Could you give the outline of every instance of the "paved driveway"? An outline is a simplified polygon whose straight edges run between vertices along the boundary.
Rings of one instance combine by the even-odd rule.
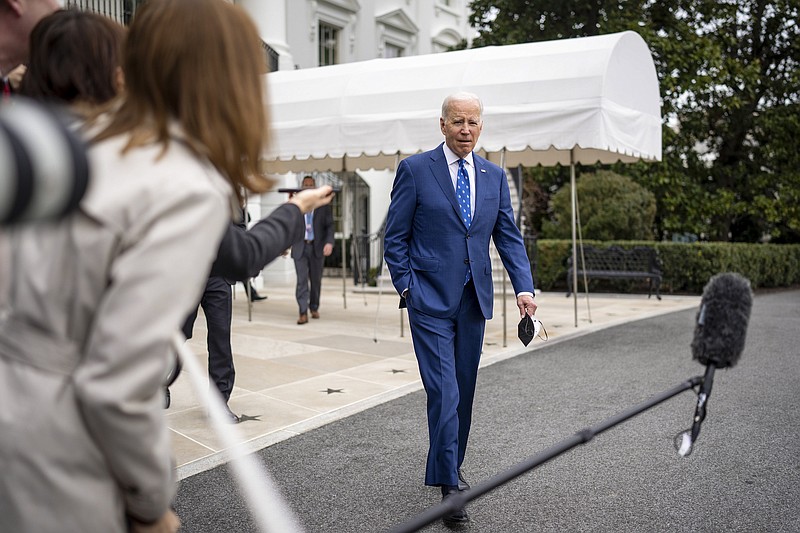
[[[620,425],[471,503],[468,507],[473,522],[462,531],[478,532],[565,531],[659,532],[800,532],[800,291],[785,291],[756,296],[745,349],[737,368],[717,372],[707,418],[693,455],[680,459],[671,445],[674,435],[690,426],[696,396],[688,391]],[[481,369],[475,406],[475,421],[464,470],[475,484],[576,433],[705,371],[691,359],[690,344],[693,332],[695,309],[633,322],[564,341]],[[307,532],[382,532],[439,501],[438,490],[422,486],[426,446],[424,395],[421,390],[274,445],[258,452]],[[183,480],[176,505],[186,532],[244,532],[256,530],[225,466]],[[424,531],[448,531],[439,522]]]

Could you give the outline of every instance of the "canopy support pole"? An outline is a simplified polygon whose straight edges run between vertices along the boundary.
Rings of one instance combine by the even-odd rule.
[[[507,292],[506,281],[507,273],[504,267],[502,273],[502,304],[503,332],[503,348],[507,347]],[[503,172],[504,179],[508,180],[505,167],[506,153],[506,148],[504,147],[501,152],[500,157],[500,166]]]
[[[248,322],[252,322],[252,312],[253,302],[251,298],[252,287],[251,286],[251,278],[247,278],[245,285],[245,293],[248,309]],[[244,216],[245,229],[248,229],[248,225],[249,217],[248,212],[249,196],[245,190],[245,201],[242,213],[243,218]],[[236,285],[234,282],[232,291],[232,295],[235,295]]]
[[[574,148],[570,149],[570,176],[571,198],[571,221],[572,241],[573,285],[574,321],[574,327],[578,327],[577,306],[577,287],[578,280],[577,271],[578,267],[577,250],[576,222],[577,218],[577,197],[575,171]]]
[[[341,244],[342,264],[341,268],[342,274],[342,288],[343,308],[347,310],[346,287],[346,249],[345,216],[344,218],[345,209],[344,200],[345,196],[344,192],[347,185],[346,172],[346,153],[342,159],[342,188],[341,192],[342,196],[341,204],[342,222],[342,237]]]
[[[592,321],[588,285],[588,278],[585,267],[585,259],[581,227],[580,210],[579,201],[576,194],[576,210],[577,220],[578,240],[580,251],[581,265],[583,272],[583,279],[586,298],[588,320],[591,325]]]

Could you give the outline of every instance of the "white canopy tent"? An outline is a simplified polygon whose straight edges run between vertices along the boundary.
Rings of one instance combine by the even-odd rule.
[[[432,148],[443,140],[437,123],[443,97],[459,89],[477,93],[484,101],[484,128],[478,148],[495,156],[505,149],[507,166],[570,164],[570,152],[575,162],[585,163],[645,160],[654,161],[661,159],[661,124],[658,82],[650,51],[642,38],[632,31],[593,37],[473,49],[440,54],[373,60],[318,68],[275,72],[267,75],[274,136],[269,152],[270,172],[393,168],[398,154],[405,156]]]
[[[374,60],[302,70],[273,72],[267,76],[273,136],[266,160],[268,170],[273,173],[395,168],[399,159],[435,147],[443,140],[438,123],[442,99],[449,94],[461,90],[477,93],[484,103],[484,128],[477,147],[478,151],[503,167],[572,165],[573,217],[573,253],[575,257],[575,163],[657,161],[661,159],[661,121],[658,82],[652,57],[646,43],[637,33],[631,31],[592,37],[472,49],[439,54]],[[577,295],[577,277],[572,292]]]

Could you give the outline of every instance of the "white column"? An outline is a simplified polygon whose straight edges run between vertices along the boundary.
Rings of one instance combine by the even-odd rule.
[[[290,255],[277,258],[264,268],[261,273],[261,277],[269,295],[269,286],[293,286],[296,282],[296,274],[294,266],[294,262]],[[298,186],[296,175],[290,174],[288,175],[272,175],[271,178],[277,178],[278,180],[273,189],[274,192],[267,193],[260,196],[260,205],[262,216],[266,216],[288,200],[288,194],[284,193],[278,193],[277,189],[283,187],[292,188]]]
[[[294,69],[294,63],[287,40],[287,8],[286,3],[290,0],[237,0],[237,4],[242,6],[256,23],[261,39],[274,49],[279,55],[279,70]]]

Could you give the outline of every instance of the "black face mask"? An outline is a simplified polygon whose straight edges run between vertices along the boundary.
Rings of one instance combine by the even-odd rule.
[[[533,340],[534,336],[534,325],[531,316],[526,313],[524,317],[521,320],[518,325],[518,336],[525,347]]]
[[[518,325],[518,336],[525,347],[536,337],[539,336],[539,330],[543,328],[541,322],[537,319],[532,317],[526,313],[526,314],[521,320]],[[547,340],[546,338],[542,340]]]

